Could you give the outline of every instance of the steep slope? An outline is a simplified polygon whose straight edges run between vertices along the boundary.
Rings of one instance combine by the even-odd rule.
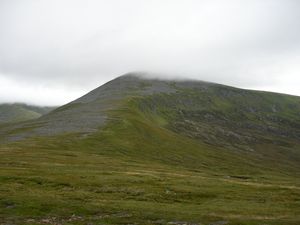
[[[13,104],[0,104],[0,123],[8,123],[24,121],[38,118],[56,108],[52,107],[43,107],[33,106],[19,103],[15,103]]]
[[[299,126],[300,98],[280,94],[243,90],[216,84],[196,81],[164,81],[140,78],[131,74],[120,77],[98,88],[79,99],[36,120],[11,126],[4,126],[0,130],[3,143],[0,147],[0,180],[2,185],[0,191],[0,222],[16,224],[173,224],[286,224],[295,225],[300,223],[300,157]]]
[[[7,129],[0,130],[1,138],[7,140],[18,140],[28,136],[49,135],[54,135],[67,132],[76,133],[88,133],[97,131],[99,127],[103,126],[107,118],[107,112],[120,106],[120,104],[126,97],[140,95],[148,95],[156,93],[166,93],[175,91],[167,81],[149,80],[144,80],[139,78],[134,74],[127,74],[127,75],[119,77],[92,91],[86,95],[66,105],[61,107],[42,117],[34,121],[7,127]],[[24,132],[25,130],[29,132]]]
[[[284,141],[289,139],[300,140],[300,98],[281,94],[253,91],[239,89],[230,87],[215,85],[202,89],[198,87],[190,89],[186,88],[186,83],[178,84],[177,92],[171,95],[163,94],[150,96],[141,100],[139,104],[141,110],[147,113],[160,116],[168,122],[168,127],[174,131],[206,142],[210,144],[217,144],[221,146],[236,146],[253,144],[258,143],[272,143],[282,145],[289,145]]]

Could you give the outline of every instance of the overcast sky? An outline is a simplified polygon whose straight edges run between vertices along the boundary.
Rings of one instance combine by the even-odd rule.
[[[99,0],[95,1],[57,0],[0,0],[0,102],[24,102],[45,105],[60,105],[68,102],[111,79],[130,71],[147,71],[163,74],[167,77],[176,76],[204,80],[246,88],[273,91],[300,95],[300,1],[296,0],[154,0]]]

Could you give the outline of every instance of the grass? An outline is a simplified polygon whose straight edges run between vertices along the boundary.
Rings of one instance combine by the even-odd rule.
[[[152,103],[141,109],[140,98],[126,100],[122,107],[111,112],[110,119],[105,128],[85,138],[80,134],[68,134],[52,137],[27,139],[21,142],[7,144],[0,146],[0,224],[184,224],[245,224],[295,225],[300,223],[300,185],[299,164],[283,156],[287,152],[292,155],[299,155],[299,145],[293,144],[294,153],[287,147],[268,144],[255,146],[256,152],[242,151],[210,145],[174,132],[167,127],[170,121],[176,118],[176,114],[164,114],[160,107],[156,114],[146,108],[150,106],[157,107]]]

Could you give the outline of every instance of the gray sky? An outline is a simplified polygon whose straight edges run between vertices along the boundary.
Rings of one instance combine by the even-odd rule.
[[[84,94],[88,91],[115,77],[131,71],[148,71],[166,75],[160,76],[169,78],[174,76],[204,80],[246,88],[266,90],[300,95],[300,1],[296,0],[152,0],[100,0],[96,1],[82,0],[26,0],[0,0],[0,102],[23,102],[46,105],[64,104]]]

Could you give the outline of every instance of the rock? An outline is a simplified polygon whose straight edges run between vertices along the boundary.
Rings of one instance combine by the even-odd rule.
[[[228,224],[228,221],[217,221],[215,222],[209,224],[211,225],[224,225]]]

